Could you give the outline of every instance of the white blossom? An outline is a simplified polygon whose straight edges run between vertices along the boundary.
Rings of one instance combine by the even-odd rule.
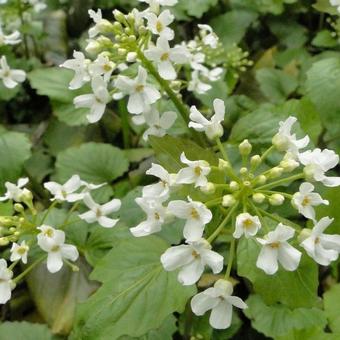
[[[212,214],[210,210],[201,202],[197,201],[192,201],[190,197],[188,197],[188,202],[181,200],[177,200],[169,202],[168,207],[168,212],[181,219],[187,220],[186,221],[183,232],[184,237],[187,241],[192,242],[199,240],[203,234],[205,225],[210,222],[212,218]]]
[[[308,230],[309,236],[305,239],[300,244],[306,251],[308,255],[314,259],[318,264],[325,266],[329,265],[333,261],[337,260],[340,250],[340,235],[332,235],[323,233],[328,226],[335,220],[328,217],[325,217],[316,223],[315,224],[312,230]]]
[[[213,139],[223,136],[223,127],[221,123],[224,119],[225,113],[225,105],[223,100],[219,99],[215,99],[213,103],[215,113],[210,120],[206,119],[197,109],[195,105],[190,108],[190,117],[191,121],[189,122],[189,126],[200,132],[204,131],[209,139]]]
[[[29,248],[29,247],[26,243],[26,241],[22,241],[20,245],[14,242],[12,245],[11,250],[10,249],[11,254],[10,259],[12,262],[20,260],[25,264],[27,264],[27,259]]]
[[[180,268],[178,275],[178,281],[184,285],[191,285],[196,283],[200,278],[203,273],[206,266],[210,267],[215,275],[223,270],[223,256],[211,250],[211,246],[205,239],[199,239],[201,240],[184,245],[175,246],[168,249],[165,252],[161,257],[161,263],[166,271],[173,271]]]
[[[96,13],[93,9],[89,10],[88,13],[90,17],[94,21],[95,25],[89,29],[88,33],[90,38],[94,38],[106,28],[104,27],[108,27],[110,28],[112,26],[110,22],[108,20],[104,19],[103,20],[101,9],[98,9]]]
[[[14,286],[12,282],[13,272],[7,268],[7,264],[6,260],[2,259],[0,259],[0,304],[4,304],[11,299],[11,292]]]
[[[308,136],[298,140],[295,133],[292,134],[291,130],[293,125],[297,121],[296,117],[291,116],[284,121],[282,121],[278,124],[280,125],[278,133],[273,137],[273,145],[277,147],[279,151],[284,151],[289,152],[297,158],[300,149],[304,148],[308,145],[310,140]]]
[[[93,77],[91,84],[93,93],[81,95],[76,97],[73,101],[76,108],[89,108],[90,110],[86,117],[90,123],[95,123],[101,119],[105,111],[107,103],[110,101],[110,97],[109,93],[107,89],[107,84],[102,77]]]
[[[103,76],[104,81],[107,82],[109,81],[112,74],[116,66],[114,62],[110,61],[109,57],[105,55],[101,54],[97,58],[94,62],[89,65],[89,72],[92,77]]]
[[[59,66],[65,68],[75,71],[73,72],[75,72],[74,76],[69,85],[69,89],[73,90],[78,89],[91,80],[91,78],[88,71],[88,68],[91,62],[89,59],[86,59],[83,53],[78,51],[74,51],[73,54],[74,59],[70,59],[65,61],[64,63]]]
[[[157,13],[159,12],[160,6],[173,6],[177,4],[178,0],[139,0],[140,2],[144,2],[148,4],[150,8],[151,11]]]
[[[209,46],[214,49],[217,48],[219,39],[218,40],[218,36],[214,33],[212,28],[211,27],[211,26],[204,24],[199,24],[198,26],[200,30],[200,34],[202,38],[202,40],[204,44]]]
[[[209,310],[211,310],[209,321],[211,326],[216,329],[225,329],[230,327],[232,319],[232,312],[233,306],[241,309],[245,309],[248,307],[242,300],[242,299],[236,296],[232,296],[233,288],[231,282],[221,279],[215,282],[214,287],[209,288],[193,297],[191,301],[191,306],[193,313],[199,316],[204,315]]]
[[[6,35],[3,31],[0,25],[0,46],[3,45],[15,45],[21,42],[20,36],[20,32],[19,31],[15,31],[10,34]]]
[[[186,64],[189,60],[189,53],[184,46],[176,46],[171,49],[168,40],[163,37],[157,38],[156,46],[152,46],[147,50],[144,51],[145,56],[150,60],[156,63],[158,71],[161,77],[167,80],[173,80],[177,78],[177,73],[174,67],[174,64]]]
[[[160,181],[156,183],[145,186],[142,193],[144,197],[153,199],[157,199],[163,201],[168,198],[169,191],[172,186],[176,185],[176,174],[171,174],[165,169],[161,165],[152,163],[151,168],[146,171],[146,174],[154,176],[160,179]]]
[[[73,175],[68,181],[63,184],[61,184],[52,181],[44,183],[44,187],[54,196],[51,198],[51,202],[55,200],[60,201],[75,202],[83,199],[84,194],[80,193],[77,193],[78,189],[82,186],[82,181],[78,175]]]
[[[297,208],[300,214],[309,219],[315,220],[315,211],[313,207],[322,204],[328,205],[330,203],[326,200],[323,200],[321,196],[317,193],[313,192],[314,187],[311,183],[305,182],[300,185],[298,192],[293,195],[292,201],[293,205]]]
[[[204,94],[210,90],[211,90],[212,86],[209,84],[203,82],[200,78],[200,73],[198,70],[194,70],[191,75],[191,79],[189,82],[188,87],[188,91],[195,92],[199,94]]]
[[[325,149],[321,150],[318,148],[312,151],[308,150],[300,154],[299,157],[300,162],[305,166],[304,172],[308,178],[316,181],[321,182],[326,186],[331,187],[335,187],[340,185],[340,177],[327,177],[325,174],[327,171],[335,167],[339,162],[339,156],[332,150]]]
[[[284,269],[288,271],[292,271],[296,270],[299,264],[301,257],[301,252],[296,249],[286,241],[290,239],[294,236],[295,230],[292,228],[279,223],[275,230],[268,233],[264,238],[255,238],[262,246],[261,250],[256,263],[256,266],[264,271],[267,275],[272,275],[276,273],[278,269],[278,262],[282,265]]]
[[[49,272],[54,273],[58,272],[62,268],[63,264],[63,259],[74,261],[76,261],[79,255],[77,248],[73,245],[65,244],[65,234],[62,230],[57,230],[49,226],[44,225],[37,228],[41,230],[41,233],[37,235],[38,243],[39,247],[44,251],[48,253],[47,258],[47,268]]]
[[[188,167],[182,169],[178,172],[176,182],[179,184],[195,184],[195,187],[203,187],[207,185],[208,181],[206,176],[210,173],[211,169],[208,162],[201,160],[195,161],[191,161],[187,159],[183,151],[180,157],[181,162],[188,165]]]
[[[14,88],[15,87],[20,83],[24,82],[26,78],[26,74],[23,70],[15,69],[11,69],[8,64],[5,56],[2,56],[0,60],[0,78],[3,82],[5,86],[6,87],[10,89]]]
[[[330,4],[333,6],[337,7],[337,11],[340,13],[340,0],[330,0]]]
[[[236,219],[235,230],[233,234],[233,237],[238,239],[239,238],[243,235],[247,238],[249,238],[256,235],[258,231],[261,227],[261,223],[258,216],[253,216],[248,213],[242,213],[238,215]]]
[[[88,223],[92,223],[97,222],[103,227],[107,228],[111,228],[115,226],[119,219],[113,219],[106,216],[109,215],[119,210],[121,206],[121,201],[118,199],[114,199],[107,203],[102,205],[100,205],[93,200],[90,194],[86,194],[84,197],[84,202],[89,209],[89,211],[79,215],[79,219],[80,218],[84,220]]]
[[[174,21],[174,15],[168,10],[166,10],[161,12],[158,16],[154,13],[150,12],[145,15],[146,18],[148,22],[147,27],[153,34],[158,35],[163,38],[167,40],[171,40],[174,39],[174,32],[171,28],[167,27]]]
[[[147,84],[147,71],[143,67],[139,66],[138,70],[138,74],[136,78],[132,79],[128,77],[119,75],[115,82],[115,87],[122,92],[114,94],[114,99],[121,99],[125,95],[129,95],[128,105],[127,108],[130,113],[135,114],[139,114],[150,110],[150,105],[156,102],[161,96],[158,90],[152,86]]]
[[[146,220],[138,224],[137,226],[130,229],[131,233],[136,237],[146,236],[157,232],[161,230],[161,228],[165,221],[166,215],[166,208],[162,204],[162,202],[155,197],[154,199],[146,198],[135,198],[136,203],[140,206],[147,216]]]
[[[24,196],[31,193],[25,188],[24,188],[29,181],[29,179],[27,178],[20,178],[17,182],[16,184],[9,182],[5,182],[5,186],[7,190],[4,196],[0,197],[0,201],[11,200],[15,201],[16,202],[21,202]]]

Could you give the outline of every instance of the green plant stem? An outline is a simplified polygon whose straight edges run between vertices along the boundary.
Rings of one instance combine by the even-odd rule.
[[[17,283],[22,279],[33,269],[47,257],[48,256],[44,254],[44,255],[35,261],[23,271],[23,272],[13,279],[14,282]]]
[[[232,238],[232,240],[230,244],[229,256],[228,261],[225,277],[225,279],[228,279],[230,276],[231,271],[234,258],[235,254],[236,243],[236,239],[234,238]]]
[[[187,106],[178,98],[177,94],[173,91],[169,85],[168,81],[164,80],[159,74],[151,62],[146,58],[141,50],[137,47],[137,54],[143,65],[149,72],[157,81],[165,92],[166,92],[170,99],[174,104],[185,122],[187,126],[189,122],[189,112]],[[198,144],[203,145],[205,144],[201,135],[194,130],[188,128],[189,131]]]
[[[72,215],[73,212],[79,207],[80,203],[81,202],[76,202],[72,207],[66,217],[63,223],[60,227],[60,229],[62,229],[67,225],[69,220]]]
[[[21,6],[22,1],[20,0],[18,0],[17,3],[17,7],[19,12],[19,16],[21,23],[22,26],[26,25],[25,24],[23,13],[22,4]],[[23,39],[25,54],[26,59],[29,59],[29,50],[28,45],[27,34],[25,33],[23,33]]]
[[[277,222],[287,225],[289,225],[295,229],[300,230],[301,230],[301,226],[284,218],[280,217],[280,216],[269,213],[264,210],[260,208],[258,208],[261,213],[266,216]]]
[[[301,179],[305,177],[304,173],[300,173],[289,177],[284,178],[277,181],[272,182],[265,185],[263,185],[254,189],[258,190],[269,189],[270,189],[273,187],[275,187],[290,181],[295,181],[293,180]]]
[[[230,219],[232,215],[237,208],[238,207],[238,203],[235,204],[235,205],[230,208],[227,215],[221,223],[212,234],[208,237],[207,241],[210,243],[216,238],[228,222]]]
[[[43,225],[43,224],[45,221],[47,217],[51,211],[58,203],[59,202],[55,200],[49,207],[43,217],[39,224],[42,225]]]
[[[266,195],[279,194],[289,199],[292,199],[293,197],[293,195],[286,193],[277,191],[263,190],[255,190],[255,193],[262,193]]]
[[[275,148],[273,145],[271,146],[262,154],[261,159],[261,163],[264,161]]]
[[[220,198],[216,198],[211,200],[204,203],[206,207],[209,207],[207,208],[211,207],[221,204],[222,199],[219,197]]]

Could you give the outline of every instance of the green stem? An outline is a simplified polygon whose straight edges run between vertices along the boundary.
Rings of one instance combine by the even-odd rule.
[[[23,272],[13,279],[14,282],[17,283],[24,277],[33,269],[47,257],[47,256],[45,253],[43,256],[38,259],[25,269]]]
[[[268,156],[275,148],[273,145],[271,146],[262,154],[261,159],[261,164]]]
[[[176,107],[188,127],[189,119],[189,112],[187,106],[178,98],[177,94],[173,91],[169,85],[168,81],[164,80],[159,74],[151,62],[146,58],[141,50],[137,47],[137,54],[143,65],[156,80],[167,94]],[[194,130],[187,128],[199,145],[203,145],[205,144],[201,135]]]
[[[270,189],[273,187],[274,187],[278,186],[287,182],[289,182],[304,178],[305,177],[304,173],[300,173],[289,177],[284,178],[280,180],[269,183],[265,185],[263,185],[254,189],[258,190],[269,189]]]
[[[277,191],[263,190],[255,190],[255,194],[257,192],[269,195],[275,194],[279,194],[291,200],[293,197],[293,195],[286,193]]]
[[[22,5],[21,6],[22,1],[20,0],[18,0],[17,3],[17,7],[19,11],[19,16],[21,23],[22,26],[26,25],[25,24],[23,12]],[[26,59],[29,59],[29,50],[28,45],[27,34],[25,33],[23,33],[23,38],[25,54]]]
[[[207,208],[211,207],[221,204],[222,199],[220,198],[217,198],[213,199],[204,203],[206,207],[209,207]]]
[[[275,221],[283,224],[288,225],[294,228],[294,229],[301,230],[301,226],[284,218],[280,217],[280,216],[269,213],[264,210],[260,208],[259,207],[259,211],[264,215],[270,218]]]
[[[231,271],[234,258],[235,254],[236,243],[236,239],[234,238],[233,237],[230,246],[228,262],[225,277],[225,279],[228,279],[230,276]]]
[[[72,215],[72,214],[79,206],[80,205],[80,201],[79,201],[75,203],[70,210],[63,223],[60,227],[60,229],[62,229],[67,225],[69,220]]]
[[[43,217],[39,224],[42,225],[43,225],[43,224],[45,221],[47,217],[51,211],[58,203],[58,202],[56,199],[49,207]]]
[[[221,223],[216,229],[209,237],[207,240],[210,243],[216,238],[228,222],[230,219],[232,215],[238,206],[238,203],[237,203],[232,207],[231,207],[227,215]]]
[[[225,161],[227,161],[230,165],[230,161],[226,151],[221,142],[220,138],[216,138],[216,143]]]

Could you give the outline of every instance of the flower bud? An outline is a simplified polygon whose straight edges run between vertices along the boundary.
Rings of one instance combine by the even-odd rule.
[[[286,151],[289,145],[289,144],[286,137],[285,137],[280,134],[276,134],[273,138],[272,140],[272,144],[276,147],[277,150],[282,151]]]
[[[219,279],[214,285],[214,287],[219,288],[221,291],[226,292],[227,295],[231,295],[233,292],[233,286],[231,282],[223,279]]]
[[[218,166],[220,170],[221,168],[221,170],[230,168],[230,166],[229,162],[226,161],[222,159],[219,159],[219,163]]]
[[[264,202],[265,198],[266,198],[264,194],[260,193],[257,193],[253,194],[252,198],[254,202],[260,204]]]
[[[307,228],[303,228],[298,236],[298,240],[300,244],[302,242],[306,239],[311,235],[312,230]]]
[[[245,175],[248,173],[248,169],[246,167],[242,167],[239,172],[240,172],[240,174],[244,176]]]
[[[251,157],[250,161],[251,167],[257,167],[261,162],[261,157],[259,155],[255,155]]]
[[[309,165],[305,166],[303,170],[306,180],[311,182],[315,181],[314,178],[315,169],[314,169],[313,165]]]
[[[235,191],[239,190],[240,186],[239,185],[236,181],[231,181],[229,185],[231,191]]]
[[[9,240],[5,237],[1,237],[0,240],[0,246],[5,246],[9,244]]]
[[[252,147],[252,146],[246,138],[242,143],[239,144],[239,151],[242,156],[247,156],[251,153]]]
[[[282,167],[285,172],[290,172],[296,169],[299,165],[299,163],[293,159],[288,159],[286,160],[282,160],[280,163],[280,167]]]
[[[284,170],[283,168],[279,167],[275,167],[271,169],[268,174],[268,177],[272,178],[276,178],[281,176]]]
[[[119,48],[118,50],[118,54],[121,56],[122,56],[126,55],[127,51],[127,50],[123,48]]]
[[[123,29],[121,24],[118,22],[114,22],[113,24],[113,28],[116,33],[117,35],[117,33],[121,33]]]
[[[268,178],[264,175],[260,175],[256,180],[256,183],[260,185],[262,185],[266,183],[267,179]]]
[[[85,49],[86,51],[87,52],[91,54],[98,54],[101,50],[101,46],[99,42],[95,40],[90,40],[88,44]]]
[[[22,204],[18,203],[14,204],[14,207],[15,211],[19,212],[20,213],[24,211],[24,208]]]
[[[226,207],[230,207],[234,205],[236,202],[236,200],[233,195],[224,195],[222,201],[222,206]]]
[[[127,21],[126,20],[125,15],[121,12],[119,10],[115,9],[113,12],[114,18],[119,22],[123,24]]]
[[[9,228],[10,233],[12,233],[12,234],[16,232],[16,228],[14,227],[10,227],[12,228]]]
[[[126,61],[128,62],[132,62],[131,63],[136,61],[137,55],[137,53],[135,52],[129,52],[126,57]]]
[[[283,195],[279,194],[274,194],[269,197],[269,203],[274,206],[278,206],[283,204],[284,200],[285,199]]]
[[[107,20],[106,19],[102,19],[97,25],[98,28],[100,33],[109,33],[109,32],[113,31],[113,24]]]
[[[212,182],[208,182],[205,186],[201,187],[200,188],[201,191],[206,194],[213,194],[215,191],[215,186]]]

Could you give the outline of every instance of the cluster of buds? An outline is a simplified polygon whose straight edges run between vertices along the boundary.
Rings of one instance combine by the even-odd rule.
[[[220,99],[215,99],[214,104],[215,113],[209,121],[195,107],[191,108],[189,127],[205,133],[210,140],[215,141],[223,158],[219,159],[218,166],[210,164],[204,160],[189,160],[184,151],[179,158],[184,167],[177,173],[169,173],[161,165],[155,164],[145,173],[158,177],[160,182],[143,187],[142,196],[136,199],[137,204],[146,212],[147,219],[130,230],[133,235],[139,237],[159,232],[166,223],[176,218],[184,220],[183,236],[185,243],[168,249],[161,257],[161,261],[166,271],[178,270],[178,281],[185,286],[197,283],[207,266],[215,275],[223,270],[224,257],[212,250],[213,241],[223,232],[229,233],[232,237],[226,271],[224,279],[218,280],[213,287],[195,296],[190,303],[195,314],[202,315],[211,308],[210,324],[215,328],[223,329],[230,326],[232,305],[242,309],[247,307],[241,299],[231,295],[233,288],[230,277],[235,252],[236,242],[241,238],[254,239],[261,248],[257,261],[255,265],[269,275],[275,274],[281,265],[284,270],[293,271],[299,267],[302,251],[289,244],[297,233],[299,246],[320,265],[328,265],[337,258],[340,252],[340,235],[325,235],[324,231],[333,220],[327,216],[317,221],[314,207],[328,202],[315,192],[313,182],[322,182],[325,186],[334,187],[340,185],[340,177],[327,177],[326,172],[338,164],[339,158],[333,151],[316,149],[301,152],[309,143],[309,136],[298,139],[291,129],[297,120],[294,116],[281,122],[278,132],[273,138],[271,147],[261,155],[252,155],[252,145],[245,139],[239,146],[239,153],[243,163],[236,169],[229,160],[228,155],[219,138],[223,134],[224,104]],[[289,200],[295,209],[305,218],[311,221],[314,225],[312,229],[303,228],[299,225],[282,217],[277,213],[271,213],[267,211],[268,204],[274,207],[283,204],[284,200]],[[268,169],[265,163],[266,157],[275,150],[282,152],[283,156],[276,166]],[[290,193],[277,190],[280,186],[304,179],[298,192]],[[177,200],[181,192],[191,192],[197,199],[191,197],[181,200]],[[220,223],[211,233],[206,226],[210,223],[220,219]],[[223,181],[214,182],[214,179],[223,177]]]
[[[94,11],[90,9],[89,14],[95,25],[89,29],[89,39],[85,50],[93,59],[88,59],[82,52],[74,51],[73,58],[66,61],[60,66],[74,71],[75,75],[70,84],[69,88],[73,90],[78,89],[87,83],[91,83],[92,93],[77,96],[74,100],[76,108],[88,108],[87,120],[91,123],[99,121],[105,112],[106,105],[113,99],[118,100],[128,96],[127,111],[133,115],[132,121],[137,125],[147,124],[147,130],[143,137],[146,141],[149,135],[164,136],[166,132],[175,122],[177,115],[174,111],[159,112],[159,100],[166,95],[171,99],[182,116],[187,121],[185,105],[180,100],[179,92],[183,87],[202,95],[213,87],[209,83],[219,80],[223,73],[223,68],[218,66],[225,62],[225,50],[210,26],[206,25],[198,25],[198,34],[195,39],[177,45],[173,43],[176,34],[170,25],[175,21],[175,17],[169,8],[178,2],[175,0],[157,0],[147,2],[148,6],[145,10],[141,11],[134,9],[126,15],[117,10],[112,11],[116,22],[111,22],[103,18],[101,10]],[[185,77],[188,73],[190,79],[179,79],[180,73]],[[183,68],[187,72],[180,72]],[[234,67],[238,69],[240,65]]]
[[[51,204],[44,213],[38,213],[33,199],[33,193],[27,189],[28,178],[20,178],[17,183],[5,182],[6,191],[5,195],[0,197],[0,201],[10,201],[14,203],[14,209],[16,213],[14,216],[0,216],[0,246],[11,246],[9,259],[12,263],[8,267],[6,259],[0,259],[0,304],[6,303],[11,297],[11,292],[19,281],[23,279],[34,267],[45,260],[49,273],[56,273],[66,264],[74,271],[78,270],[77,266],[69,261],[75,262],[80,255],[75,245],[66,243],[66,234],[64,228],[75,221],[69,222],[70,218],[75,214],[82,220],[89,224],[95,223],[105,228],[113,228],[119,220],[109,216],[120,209],[121,201],[117,199],[113,199],[105,204],[101,205],[95,202],[90,193],[105,184],[96,185],[82,181],[78,175],[74,175],[65,183],[48,182],[44,184],[45,189],[52,195]],[[63,204],[72,205],[63,223],[57,226],[50,226],[45,223],[48,216],[55,207]],[[19,262],[27,264],[31,249],[39,247],[43,254],[38,258],[30,259],[30,265],[22,272],[14,278],[13,270]],[[82,202],[89,210],[76,212]]]

